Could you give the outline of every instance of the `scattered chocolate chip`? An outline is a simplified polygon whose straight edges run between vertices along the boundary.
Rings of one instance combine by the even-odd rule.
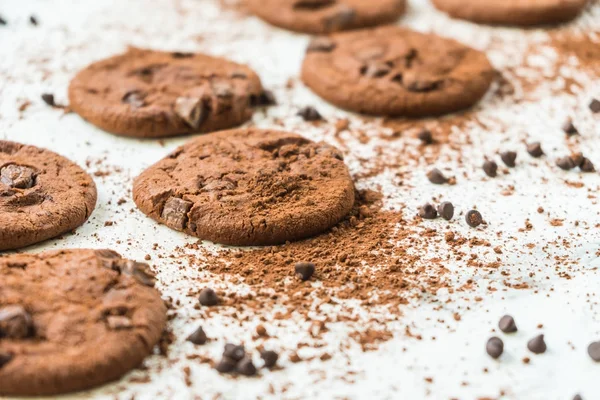
[[[11,188],[24,189],[28,189],[34,186],[36,175],[35,171],[30,167],[13,164],[10,164],[0,168],[0,182]]]
[[[469,211],[468,211],[465,217],[465,219],[468,225],[472,227],[477,227],[483,223],[483,219],[481,213],[476,210],[471,210]]]
[[[593,112],[591,113],[600,113],[600,101],[596,99],[592,99],[589,105],[589,109]]]
[[[512,151],[501,152],[500,156],[505,165],[511,168],[515,167],[516,163],[517,153],[513,151]]]
[[[595,168],[593,164],[588,158],[584,157],[583,160],[579,166],[582,172],[595,172]]]
[[[251,107],[264,107],[273,105],[277,104],[276,98],[272,92],[273,91],[265,90],[259,96],[253,95],[250,96],[249,101]]]
[[[578,394],[574,396],[573,399],[574,400],[583,400],[583,398]]]
[[[235,345],[231,343],[227,343],[224,347],[223,356],[224,358],[228,358],[237,362],[238,361],[242,360],[245,356],[246,354],[244,346],[240,345]]]
[[[513,333],[518,331],[517,327],[513,317],[509,315],[504,315],[500,320],[498,324],[500,330],[505,333]]]
[[[131,329],[133,326],[132,322],[128,317],[124,316],[115,315],[111,315],[107,317],[107,323],[108,327],[112,330],[120,330]]]
[[[538,158],[544,155],[544,153],[540,142],[536,142],[528,144],[526,148],[528,153],[534,158]]]
[[[38,21],[36,17],[33,15],[32,14],[29,18],[30,23],[35,26],[39,25],[38,24]]]
[[[454,207],[452,203],[448,202],[443,202],[438,206],[437,210],[440,216],[446,220],[448,220],[448,221],[452,219],[454,215]]]
[[[496,337],[491,337],[487,342],[486,347],[486,351],[491,357],[495,359],[499,358],[502,354],[504,349],[504,345],[502,340],[500,338]]]
[[[227,357],[223,357],[215,367],[216,370],[221,373],[228,373],[233,371],[236,367],[237,362]]]
[[[418,212],[420,217],[426,219],[433,219],[437,218],[438,214],[434,206],[428,203],[419,208],[419,212]]]
[[[7,352],[2,350],[0,350],[0,368],[9,363],[13,358],[14,357],[13,354]]]
[[[307,52],[330,52],[335,49],[336,45],[332,40],[326,37],[319,37],[312,40],[309,44],[307,48]]]
[[[202,345],[206,343],[208,339],[207,336],[202,327],[198,327],[192,334],[188,336],[187,341],[188,341],[196,345]]]
[[[209,111],[201,97],[200,98],[178,97],[175,102],[174,109],[175,113],[188,125],[194,129],[198,129],[204,121],[208,115]]]
[[[266,350],[260,351],[260,355],[264,362],[264,367],[267,368],[271,368],[275,366],[278,360],[278,354],[274,351]]]
[[[313,275],[315,271],[315,264],[308,262],[300,262],[295,265],[295,273],[302,281],[306,281],[310,279]]]
[[[29,313],[20,305],[11,305],[0,308],[0,338],[5,337],[13,339],[23,339],[32,336],[34,328],[32,319]]]
[[[7,25],[7,21],[1,16],[0,17],[0,25]]]
[[[184,229],[188,221],[188,213],[192,207],[192,202],[175,197],[171,197],[166,201],[161,214],[162,219],[167,226],[180,231]]]
[[[426,129],[424,129],[419,132],[417,136],[420,141],[425,145],[428,145],[433,143],[434,141],[433,136],[430,130]]]
[[[587,350],[589,355],[592,359],[592,360],[596,362],[600,362],[600,341],[596,341],[598,342],[593,342],[589,345]]]
[[[497,175],[498,166],[497,163],[491,160],[486,160],[483,165],[483,169],[487,176],[492,177],[496,177]]]
[[[448,182],[449,181],[439,169],[435,168],[436,169],[433,169],[427,173],[427,177],[431,183],[438,184],[444,184]]]
[[[133,108],[140,108],[144,106],[145,104],[145,94],[138,90],[128,91],[122,98],[121,101],[124,103],[128,104]]]
[[[527,346],[530,351],[536,354],[540,354],[545,352],[547,349],[546,343],[545,343],[543,334],[542,334],[535,337],[528,342]]]
[[[321,115],[314,107],[310,106],[307,106],[302,108],[298,111],[297,115],[302,117],[305,121],[314,121],[321,120],[323,119]]]
[[[565,122],[562,127],[563,131],[569,136],[575,135],[579,133],[577,129],[574,125],[572,119],[568,118]]]
[[[575,167],[579,167],[582,163],[584,159],[583,153],[579,152],[578,153],[574,153],[569,156],[573,162],[573,163]]]
[[[244,358],[236,364],[236,371],[240,374],[246,376],[252,376],[256,374],[257,370],[253,363],[251,358],[247,357]]]
[[[54,96],[53,94],[45,93],[41,95],[41,99],[48,105],[52,107],[55,107],[56,105],[55,101]]]
[[[329,17],[325,22],[327,31],[334,31],[343,30],[347,28],[352,23],[356,16],[355,10],[347,6],[342,5],[335,14]]]
[[[570,170],[576,167],[571,157],[565,156],[567,157],[563,157],[556,160],[556,165],[563,170]]]
[[[202,289],[199,295],[199,301],[201,305],[206,306],[214,306],[218,304],[220,300],[218,296],[214,290],[210,288],[206,288]]]

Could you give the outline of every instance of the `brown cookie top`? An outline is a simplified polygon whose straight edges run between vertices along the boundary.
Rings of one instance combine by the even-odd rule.
[[[575,18],[585,7],[587,0],[462,0],[433,0],[434,5],[440,10],[445,12],[454,17],[480,23],[514,25],[526,26],[564,22]]]
[[[134,199],[140,210],[154,219],[174,229],[214,242],[233,245],[272,245],[300,239],[319,234],[336,224],[349,213],[354,203],[354,185],[340,153],[336,148],[322,142],[316,143],[295,134],[272,130],[240,129],[199,137],[187,143],[165,158],[144,171],[134,182]]]
[[[282,28],[301,32],[318,34],[369,27],[395,22],[404,13],[406,6],[406,0],[373,0],[369,1],[361,0],[248,0],[248,5],[252,12],[269,23]]]
[[[117,379],[140,364],[159,340],[166,322],[166,308],[158,292],[153,287],[154,277],[148,265],[124,259],[111,250],[86,250],[78,249],[47,252],[35,255],[12,255],[0,257],[0,361],[0,395],[30,396],[51,395],[87,389]]]
[[[0,222],[0,250],[14,249],[34,244],[72,230],[84,223],[95,208],[97,196],[96,187],[91,177],[77,165],[65,158],[48,150],[7,141],[0,140]]]
[[[485,54],[454,41],[431,34],[424,34],[393,26],[335,34],[329,37],[316,38],[309,44],[302,69],[302,79],[315,93],[339,107],[358,112],[377,115],[398,116],[420,116],[442,114],[467,108],[481,99],[488,89],[494,76],[494,71]]]
[[[140,137],[164,137],[197,132],[209,132],[238,126],[251,118],[254,106],[261,105],[264,95],[259,77],[248,67],[223,59],[200,54],[166,52],[129,48],[127,52],[89,65],[74,77],[69,88],[70,107],[86,120],[106,131],[121,135]]]

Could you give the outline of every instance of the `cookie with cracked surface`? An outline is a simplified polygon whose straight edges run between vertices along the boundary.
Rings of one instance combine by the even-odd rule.
[[[185,144],[166,157],[143,172],[134,182],[133,197],[140,210],[155,220],[172,228],[203,239],[230,245],[275,245],[316,235],[334,226],[350,212],[354,202],[354,186],[340,151],[324,142],[316,143],[295,134],[275,130],[237,129],[199,137]]]
[[[440,10],[454,17],[479,23],[528,26],[566,22],[575,18],[585,7],[587,0],[461,0],[433,0],[434,5]]]
[[[485,54],[452,40],[439,37],[433,34],[423,34],[399,27],[389,26],[372,29],[341,33],[315,39],[309,44],[302,68],[302,79],[313,91],[326,100],[344,109],[374,115],[416,117],[449,113],[467,108],[478,102],[486,93],[493,79],[495,72]]]
[[[88,389],[117,379],[140,364],[158,342],[166,323],[166,307],[154,285],[154,276],[148,265],[125,259],[113,251],[76,249],[47,252],[35,255],[25,254],[0,256],[0,370],[0,395],[15,396],[31,396],[54,395]]]
[[[265,95],[259,77],[249,67],[223,59],[200,54],[153,51],[130,47],[126,53],[93,63],[78,73],[73,79],[69,87],[70,107],[86,120],[106,131],[119,135],[152,138],[173,136],[192,133],[204,133],[238,126],[250,119],[256,106],[265,105]]]
[[[51,151],[0,139],[0,250],[16,249],[44,241],[75,229],[86,221],[94,209],[97,198],[96,187],[91,177],[81,168],[69,160]]]
[[[300,32],[318,34],[376,26],[395,22],[406,10],[406,0],[373,0],[369,1],[361,0],[248,0],[248,6],[252,12],[269,23],[282,28]]]

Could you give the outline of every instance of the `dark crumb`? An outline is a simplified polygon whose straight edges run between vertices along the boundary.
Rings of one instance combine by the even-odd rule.
[[[54,97],[54,95],[49,93],[45,93],[41,95],[42,100],[48,105],[52,107],[55,107],[56,105]]]
[[[7,25],[7,21],[1,16],[0,17],[0,25]]]
[[[34,15],[31,15],[29,19],[30,23],[35,26],[37,26],[39,23],[37,19]]]

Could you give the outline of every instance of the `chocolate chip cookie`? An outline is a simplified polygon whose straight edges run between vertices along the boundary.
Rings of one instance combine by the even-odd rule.
[[[88,218],[94,209],[97,197],[96,187],[91,177],[77,165],[65,158],[48,150],[7,141],[0,141],[0,250],[16,249],[40,242],[70,231],[83,224]]]
[[[375,26],[394,22],[405,12],[406,0],[373,0],[369,1],[361,0],[248,0],[248,6],[252,12],[269,23],[282,28],[300,32],[319,34]]]
[[[92,64],[77,74],[71,82],[69,89],[70,107],[86,120],[106,131],[121,135],[137,137],[165,137],[191,133],[209,132],[238,126],[251,118],[254,107],[264,105],[267,100],[259,78],[249,67],[220,58],[216,58],[201,54],[166,52],[129,48],[127,52]]]
[[[172,228],[210,241],[231,245],[275,245],[316,235],[332,227],[349,213],[354,203],[354,186],[341,154],[336,148],[324,143],[316,143],[295,134],[273,130],[239,129],[199,137],[187,143],[142,173],[134,182],[133,197],[140,210],[155,220]]]
[[[119,254],[109,250],[86,250],[78,249],[47,252],[35,255],[28,254],[0,256],[0,360],[0,395],[17,396],[31,396],[52,395],[88,389],[117,379],[140,364],[158,342],[166,323],[166,308],[158,292],[153,288],[154,276],[148,265],[121,258]]]
[[[566,22],[576,17],[584,8],[588,0],[468,0],[432,0],[438,9],[447,13],[453,17],[480,23],[530,26],[533,25]]]
[[[321,97],[335,105],[352,111],[376,115],[416,117],[449,113],[470,107],[481,99],[489,88],[494,76],[494,71],[485,54],[454,41],[431,34],[424,34],[393,26],[341,33],[315,39],[309,44],[302,68],[302,78],[305,84]]]

